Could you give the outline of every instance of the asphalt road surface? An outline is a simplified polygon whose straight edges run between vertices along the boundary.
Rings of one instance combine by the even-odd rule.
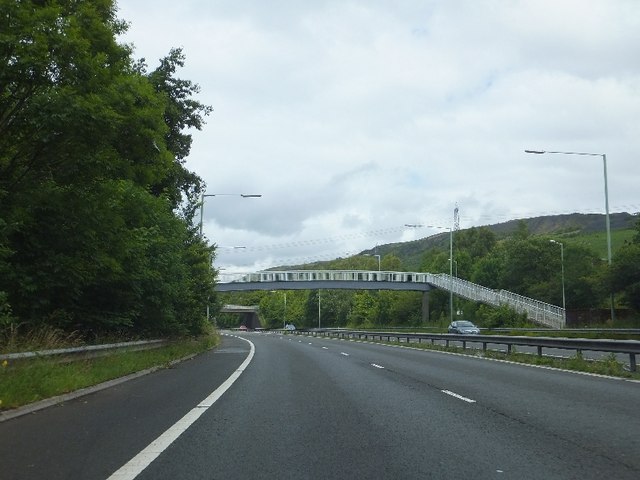
[[[251,345],[243,339],[225,336],[221,348],[182,364],[40,412],[0,423],[0,479],[104,479],[127,470],[140,452],[150,452],[138,479],[495,479],[640,479],[640,383],[585,375],[450,354],[347,341],[250,332],[239,334],[255,346],[255,354],[246,366]],[[237,380],[214,403],[211,393],[236,371]],[[155,441],[175,423],[182,428],[173,427],[173,442]]]

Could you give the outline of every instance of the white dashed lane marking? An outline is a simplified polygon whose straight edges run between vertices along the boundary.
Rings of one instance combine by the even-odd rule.
[[[384,369],[385,367],[382,366],[374,363],[371,364],[371,365],[376,368],[380,369]]]
[[[451,391],[447,390],[442,390],[442,392],[453,397],[466,402],[469,403],[476,403],[476,401],[472,399],[465,397]]]

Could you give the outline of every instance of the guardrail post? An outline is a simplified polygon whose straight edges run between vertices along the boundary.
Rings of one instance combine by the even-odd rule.
[[[538,346],[537,349],[537,354],[540,358],[542,355],[542,346]]]
[[[629,354],[630,358],[630,370],[631,372],[635,372],[637,370],[636,359],[636,355],[635,353],[631,353]]]

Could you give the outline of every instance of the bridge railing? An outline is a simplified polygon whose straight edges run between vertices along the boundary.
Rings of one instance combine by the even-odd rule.
[[[428,273],[381,271],[337,270],[304,270],[300,271],[268,271],[245,274],[233,281],[240,282],[267,282],[290,281],[370,281],[408,283],[406,282],[423,283],[430,283],[429,278],[433,275]]]
[[[467,299],[496,306],[507,305],[511,307],[519,313],[525,313],[529,319],[553,328],[563,328],[566,324],[565,309],[560,307],[527,297],[505,290],[493,290],[459,278],[453,278],[446,274],[437,274],[432,276],[430,283],[439,288],[452,292],[457,295]]]
[[[297,270],[293,271],[267,271],[245,274],[233,281],[242,283],[265,282],[301,282],[324,281],[423,283],[427,283],[436,287],[453,293],[466,299],[495,306],[508,305],[518,312],[526,314],[529,319],[540,324],[554,328],[562,328],[566,326],[565,310],[560,307],[504,290],[495,290],[461,279],[445,274],[435,274],[419,272],[370,271],[348,270]]]

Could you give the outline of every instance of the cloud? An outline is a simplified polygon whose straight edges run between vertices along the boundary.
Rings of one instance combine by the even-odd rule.
[[[262,193],[262,199],[209,198],[205,210],[205,233],[219,246],[247,246],[243,249],[220,249],[216,264],[238,269],[263,268],[297,259],[341,256],[379,244],[413,238],[418,232],[404,228],[404,223],[427,223],[450,227],[456,202],[460,207],[462,228],[521,217],[558,213],[604,211],[602,158],[524,154],[524,148],[607,153],[611,211],[640,211],[637,193],[640,175],[636,153],[640,132],[640,10],[635,2],[627,0],[593,0],[587,9],[581,1],[407,1],[394,4],[380,1],[247,2],[186,0],[181,2],[140,0],[121,3],[120,16],[132,24],[123,40],[136,44],[136,55],[146,57],[151,67],[173,47],[183,46],[188,62],[180,75],[202,85],[200,100],[216,109],[202,132],[194,132],[194,144],[187,165],[206,181],[209,193]]]

